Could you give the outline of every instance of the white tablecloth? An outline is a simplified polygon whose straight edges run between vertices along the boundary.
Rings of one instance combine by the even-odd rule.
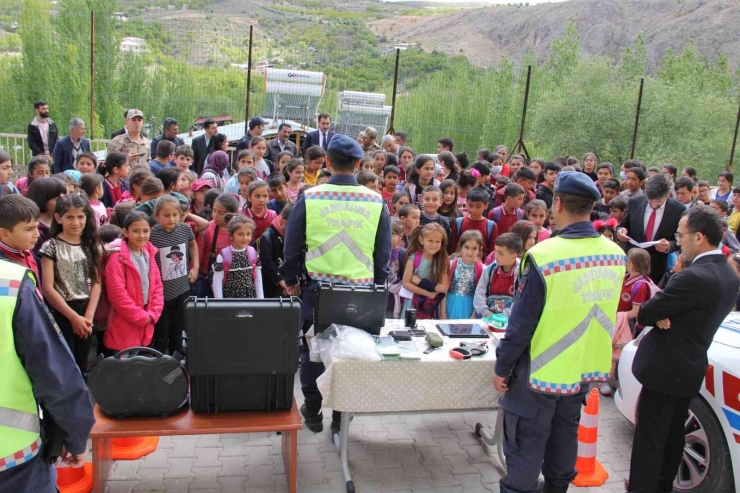
[[[445,345],[429,354],[422,354],[422,361],[387,360],[376,362],[335,359],[317,382],[326,406],[335,410],[362,413],[380,413],[439,410],[437,411],[496,408],[499,395],[493,388],[495,357],[494,339],[488,339],[489,351],[486,355],[464,360],[453,359],[448,351],[465,339],[443,337]],[[403,320],[388,320],[381,334],[403,328]],[[417,323],[429,331],[442,335],[434,326],[435,321],[423,320]],[[429,347],[423,338],[413,338],[417,349],[421,353]],[[447,320],[443,323],[479,323],[474,320]],[[479,342],[485,339],[470,339],[469,342]]]

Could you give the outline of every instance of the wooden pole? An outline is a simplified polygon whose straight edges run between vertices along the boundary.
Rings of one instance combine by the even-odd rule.
[[[639,89],[637,108],[636,112],[634,128],[632,141],[630,155],[630,159],[634,159],[635,154],[636,142],[638,131],[640,117],[641,107],[643,97],[644,79],[645,78],[641,78]]]
[[[400,49],[396,49],[395,67],[394,74],[393,88],[392,99],[392,109],[390,117],[390,124],[386,134],[394,135],[395,133],[394,125],[395,119],[396,102],[397,94],[397,88],[399,65],[400,53]]]
[[[252,60],[253,36],[253,25],[250,25],[249,34],[248,59],[247,87],[246,92],[245,124],[244,122],[245,128],[244,130],[245,136],[248,132],[248,127],[250,115],[250,100],[251,82]]]
[[[739,105],[734,134],[731,149],[730,157],[728,166],[727,170],[732,172],[735,151],[736,149],[736,145],[738,137],[738,130],[740,126],[740,107]]]
[[[91,45],[90,54],[90,116],[89,121],[90,139],[94,139],[94,128],[95,86],[95,12],[91,10],[91,34],[90,38],[91,40],[90,47]]]

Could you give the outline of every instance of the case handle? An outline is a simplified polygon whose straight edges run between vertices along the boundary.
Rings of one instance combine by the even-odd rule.
[[[136,355],[146,355],[158,358],[165,357],[162,353],[152,348],[146,347],[134,347],[117,352],[113,357],[117,359],[121,359],[124,357]]]

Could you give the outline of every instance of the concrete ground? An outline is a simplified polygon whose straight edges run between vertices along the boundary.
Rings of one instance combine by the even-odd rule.
[[[350,431],[349,460],[357,492],[440,493],[498,493],[500,476],[474,434],[474,425],[479,422],[493,430],[496,417],[495,411],[489,413],[421,414],[378,416],[359,415],[354,420]],[[157,451],[137,461],[115,461],[109,477],[108,493],[120,493],[159,491],[174,492],[267,493],[288,492],[280,448],[280,437],[272,433],[174,437],[162,437]],[[339,458],[332,443],[329,430],[331,412],[324,411],[325,427],[323,434],[315,434],[303,429],[298,434],[298,491],[304,493],[345,492],[345,486]],[[570,488],[578,493],[622,493],[628,473],[633,428],[616,409],[613,399],[601,397],[598,442],[598,458],[610,474],[606,484],[597,488]],[[296,375],[296,398],[300,405],[303,399]]]

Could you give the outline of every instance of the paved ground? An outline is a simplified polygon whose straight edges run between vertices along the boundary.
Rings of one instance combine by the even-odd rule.
[[[401,415],[395,416],[356,416],[350,434],[349,457],[357,492],[440,493],[498,493],[500,476],[474,435],[473,428],[478,421],[493,429],[496,414],[474,413]],[[280,437],[273,434],[225,434],[220,436],[162,437],[157,451],[138,461],[116,461],[111,470],[108,492],[123,493],[154,491],[181,492],[266,493],[287,492],[286,477],[280,453]],[[345,488],[339,457],[330,441],[329,427],[331,412],[325,412],[325,431],[317,435],[305,430],[299,432],[298,491],[304,493],[344,492]],[[610,475],[606,484],[598,488],[571,488],[571,491],[594,493],[621,493],[628,471],[633,429],[617,410],[612,399],[602,397],[599,425],[598,457]],[[300,388],[296,385],[296,398],[302,402]]]

